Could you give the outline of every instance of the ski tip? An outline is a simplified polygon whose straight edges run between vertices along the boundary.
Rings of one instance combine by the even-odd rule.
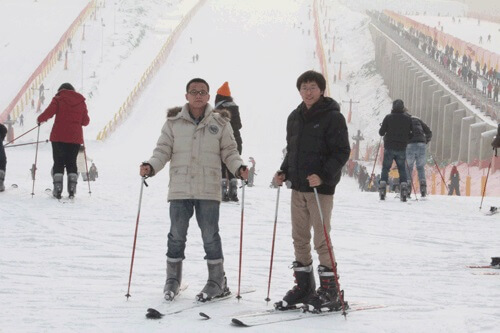
[[[164,315],[155,309],[151,308],[149,308],[147,309],[146,318],[151,319],[161,319]]]
[[[203,312],[199,312],[199,315],[205,319],[211,319],[211,317],[207,315],[207,314]]]
[[[231,323],[236,326],[241,327],[249,327],[249,325],[247,325],[238,319],[234,318],[232,318]]]

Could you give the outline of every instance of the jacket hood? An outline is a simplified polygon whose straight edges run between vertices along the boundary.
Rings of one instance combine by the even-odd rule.
[[[175,117],[182,109],[182,107],[178,106],[177,107],[169,108],[167,111],[167,117]]]
[[[56,98],[60,101],[64,102],[70,106],[75,106],[84,102],[85,98],[79,93],[71,90],[61,90],[56,94]]]
[[[229,121],[231,118],[231,112],[229,110],[225,109],[214,109],[213,112],[216,113],[220,114],[223,117],[228,119]]]
[[[316,114],[319,113],[327,112],[331,112],[335,111],[340,112],[340,107],[338,103],[333,99],[332,98],[323,96],[309,109],[305,108],[305,104],[303,101],[298,107],[298,109],[303,111],[305,116],[307,117],[311,117]]]
[[[190,118],[189,113],[189,107],[187,102],[184,106],[178,106],[171,108],[167,110],[167,116],[168,118],[177,117],[183,117],[187,119],[189,119]],[[216,112],[214,111],[210,104],[207,104],[205,108],[204,118],[208,117],[212,112]]]

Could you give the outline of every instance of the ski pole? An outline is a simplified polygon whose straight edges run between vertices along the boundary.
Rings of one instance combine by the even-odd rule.
[[[370,177],[370,181],[368,187],[369,188],[371,188],[372,183],[374,176],[374,171],[378,157],[379,152],[381,143],[383,137],[380,137],[379,143],[377,147],[377,150],[373,167],[372,172]]]
[[[486,191],[486,188],[489,176],[491,166],[492,162],[492,159],[491,159],[489,164],[486,178],[484,187],[482,193],[482,197],[479,209],[481,210],[482,209],[482,205]],[[495,149],[495,157],[497,157],[497,149]]]
[[[270,302],[270,291],[272,272],[273,262],[275,243],[277,225],[278,211],[279,202],[280,190],[280,185],[277,190],[277,197],[276,202],[275,217],[273,230],[272,245],[271,251],[270,266],[269,272],[268,289],[267,293],[266,302]]]
[[[28,145],[42,143],[46,143],[50,141],[47,138],[46,140],[36,141],[27,143],[11,145],[7,147],[3,146],[6,148],[11,148],[15,147]]]
[[[32,189],[32,193],[31,194],[33,199],[34,194],[34,190],[36,177],[36,170],[38,151],[38,146],[40,131],[40,125],[37,125],[38,129],[37,134],[36,148],[35,159],[33,175],[33,182]]]
[[[410,199],[411,197],[411,192],[412,188],[415,194],[416,201],[418,201],[417,193],[415,187],[415,186],[412,179],[412,175],[411,175],[413,170],[410,170],[409,167],[407,160],[405,160],[406,168],[407,171],[408,169],[408,174],[410,174],[406,176],[409,178],[409,179],[411,183],[410,192]]]
[[[332,269],[334,273],[337,291],[341,302],[342,308],[342,313],[346,319],[346,312],[343,294],[341,292],[336,266],[336,262],[334,254],[333,249],[330,242],[330,238],[326,228],[318,194],[316,186],[313,188],[316,200],[319,211],[321,220],[323,227],[324,234],[328,250],[332,266]]]
[[[435,164],[435,166],[436,166],[439,173],[444,184],[446,184],[446,182],[437,163],[432,154],[432,153],[430,154]]]
[[[4,147],[8,145],[18,139],[27,134],[35,129],[41,125],[37,124],[36,126],[20,135],[12,140],[8,142],[4,145]]]
[[[129,277],[127,294],[125,295],[127,298],[131,297],[130,292],[131,279],[132,277],[133,265],[135,256],[136,242],[137,238],[141,207],[143,191],[144,185],[149,186],[146,182],[146,180],[147,176],[143,176],[142,178],[141,176],[141,184],[139,200],[137,217],[136,221],[136,225],[134,237],[133,247],[131,260],[130,271]]]
[[[240,236],[240,244],[239,265],[238,287],[237,295],[236,297],[239,301],[242,297],[240,293],[241,280],[242,270],[242,254],[243,234],[244,213],[244,201],[245,195],[244,197],[245,192],[245,188],[247,184],[247,181],[243,181],[242,190],[241,211],[241,215]]]
[[[91,196],[90,179],[88,169],[88,165],[86,153],[86,147],[84,142],[84,153],[85,163],[87,179],[89,191],[89,196]]]

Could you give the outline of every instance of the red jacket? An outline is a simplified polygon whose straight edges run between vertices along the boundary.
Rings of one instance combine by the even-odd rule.
[[[88,114],[85,98],[80,94],[71,90],[61,90],[56,94],[47,108],[37,119],[38,123],[44,122],[56,115],[50,137],[50,141],[55,142],[63,142],[68,143],[83,144],[83,133],[82,126],[88,125],[90,120]]]

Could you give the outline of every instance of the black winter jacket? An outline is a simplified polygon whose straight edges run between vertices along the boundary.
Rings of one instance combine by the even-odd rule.
[[[286,177],[292,184],[292,189],[302,192],[314,192],[306,178],[312,174],[318,175],[323,183],[317,188],[318,193],[331,195],[335,193],[335,188],[341,177],[341,169],[348,160],[350,153],[350,148],[346,123],[344,116],[340,113],[340,108],[336,101],[328,97],[323,97],[308,110],[302,102],[289,116],[287,122],[287,153],[281,166],[281,170],[285,173]]]
[[[426,144],[431,141],[432,136],[432,132],[428,126],[420,119],[416,117],[412,116],[411,118],[412,122],[412,137],[409,142],[410,143],[426,143]]]
[[[7,133],[7,128],[2,124],[0,124],[0,142],[1,144],[4,140]]]
[[[412,137],[412,123],[411,116],[403,110],[392,110],[390,114],[386,115],[382,122],[381,127],[379,131],[380,136],[384,136],[384,149],[401,150],[406,150],[406,147],[409,141]]]
[[[224,101],[216,105],[215,109],[226,109],[231,113],[230,122],[237,145],[238,152],[241,154],[242,152],[242,140],[240,132],[242,125],[239,110],[239,106],[232,101]]]

